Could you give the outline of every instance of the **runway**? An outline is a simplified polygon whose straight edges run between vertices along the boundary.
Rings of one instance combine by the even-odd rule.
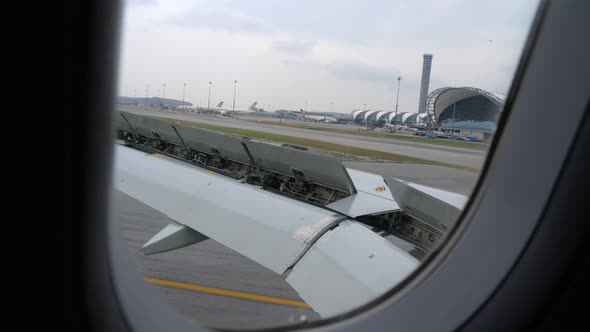
[[[382,138],[353,135],[306,129],[277,126],[246,121],[225,117],[208,116],[185,113],[151,111],[132,109],[125,109],[125,111],[131,111],[138,114],[167,117],[175,119],[249,130],[316,140],[349,146],[362,148],[414,157],[446,163],[479,169],[485,160],[486,152],[482,151],[462,148],[450,147]]]

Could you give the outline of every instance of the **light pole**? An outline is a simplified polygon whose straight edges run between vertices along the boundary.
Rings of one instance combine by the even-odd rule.
[[[401,77],[399,77],[397,78],[398,82],[398,86],[396,100],[396,104],[394,120],[394,126],[393,130],[395,133],[396,129],[396,125],[395,123],[398,112],[398,108],[399,92],[401,80]]]
[[[157,92],[157,105],[159,106],[161,102],[160,97],[160,90],[158,87]]]
[[[234,93],[232,107],[232,111],[235,111],[235,102],[236,92],[237,80],[235,80],[234,83]]]
[[[454,124],[455,120],[455,113],[456,103],[454,103],[453,106],[452,124],[452,135],[454,138],[455,134],[455,128]]]
[[[212,82],[207,83],[209,84],[208,100],[208,109],[209,113],[211,111],[210,108],[210,95]]]
[[[146,98],[145,103],[146,107],[148,106],[148,102],[149,90],[149,85],[146,85]]]
[[[166,106],[165,105],[165,92],[166,84],[163,84],[163,92],[162,103],[162,107]]]
[[[183,97],[182,104],[183,110],[184,112],[185,104],[185,93],[186,83],[184,83],[183,86]]]

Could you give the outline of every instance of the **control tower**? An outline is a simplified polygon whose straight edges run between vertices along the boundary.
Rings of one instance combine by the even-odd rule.
[[[418,113],[425,113],[426,99],[428,94],[430,78],[431,69],[433,56],[432,54],[423,54],[423,63],[421,83],[419,102],[419,106]]]

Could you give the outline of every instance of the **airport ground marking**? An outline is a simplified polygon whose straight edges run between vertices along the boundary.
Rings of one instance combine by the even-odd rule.
[[[308,304],[304,302],[273,297],[241,292],[196,285],[180,282],[147,277],[145,277],[144,281],[151,284],[188,290],[204,293],[223,296],[243,299],[255,301],[303,308],[311,308]]]

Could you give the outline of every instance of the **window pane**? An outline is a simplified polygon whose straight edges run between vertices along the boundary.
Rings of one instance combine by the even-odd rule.
[[[148,1],[130,0],[126,3],[116,112],[115,189],[117,219],[146,283],[161,293],[163,301],[177,309],[190,320],[216,328],[249,329],[280,326],[331,317],[358,308],[385,293],[409,275],[449,232],[470,196],[487,155],[538,1],[457,1]]]

